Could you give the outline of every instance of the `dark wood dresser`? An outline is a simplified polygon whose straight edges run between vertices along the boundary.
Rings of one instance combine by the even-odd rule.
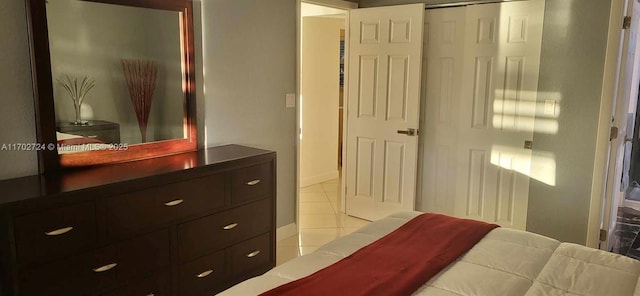
[[[42,175],[0,181],[0,295],[206,295],[212,295],[240,281],[265,272],[275,265],[275,245],[276,157],[275,152],[235,145],[229,145],[199,151],[151,159],[64,172],[56,175]]]

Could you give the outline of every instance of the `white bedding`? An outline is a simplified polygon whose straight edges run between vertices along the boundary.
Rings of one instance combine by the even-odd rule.
[[[620,296],[629,295],[640,296],[640,287],[638,281],[640,274],[640,261],[614,254],[569,243],[561,243],[556,240],[532,233],[505,228],[497,228],[488,234],[468,252],[435,276],[413,295],[446,296],[519,296],[549,295]],[[401,212],[371,223],[358,231],[330,242],[313,253],[294,259],[271,270],[264,275],[242,282],[218,295],[255,295],[296,279],[303,277],[340,260],[364,246],[384,236],[420,213],[414,212]]]

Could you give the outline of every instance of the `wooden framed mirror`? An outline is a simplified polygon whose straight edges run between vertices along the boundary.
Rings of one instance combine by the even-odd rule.
[[[62,168],[87,166],[129,161],[189,151],[196,149],[196,116],[192,0],[27,0],[35,100],[37,134],[40,172],[45,173],[56,171]]]

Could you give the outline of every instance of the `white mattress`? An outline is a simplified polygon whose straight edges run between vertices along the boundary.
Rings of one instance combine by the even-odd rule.
[[[467,253],[436,275],[413,295],[446,296],[518,296],[551,295],[620,296],[629,295],[640,296],[640,287],[638,281],[640,274],[640,261],[614,254],[569,243],[561,243],[556,240],[532,233],[505,228],[497,228],[489,233]],[[313,253],[294,259],[271,270],[263,275],[243,282],[225,291],[219,295],[255,295],[296,279],[303,277],[340,260],[362,247],[384,236],[420,213],[414,212],[401,212],[371,223],[358,231],[330,242]]]

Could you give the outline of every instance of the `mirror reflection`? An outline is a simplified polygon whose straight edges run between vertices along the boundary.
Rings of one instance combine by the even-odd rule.
[[[174,11],[124,6],[76,0],[48,0],[47,13],[58,144],[60,154],[110,148],[116,143],[121,147],[150,142],[185,138],[185,93],[181,19],[182,13]]]

